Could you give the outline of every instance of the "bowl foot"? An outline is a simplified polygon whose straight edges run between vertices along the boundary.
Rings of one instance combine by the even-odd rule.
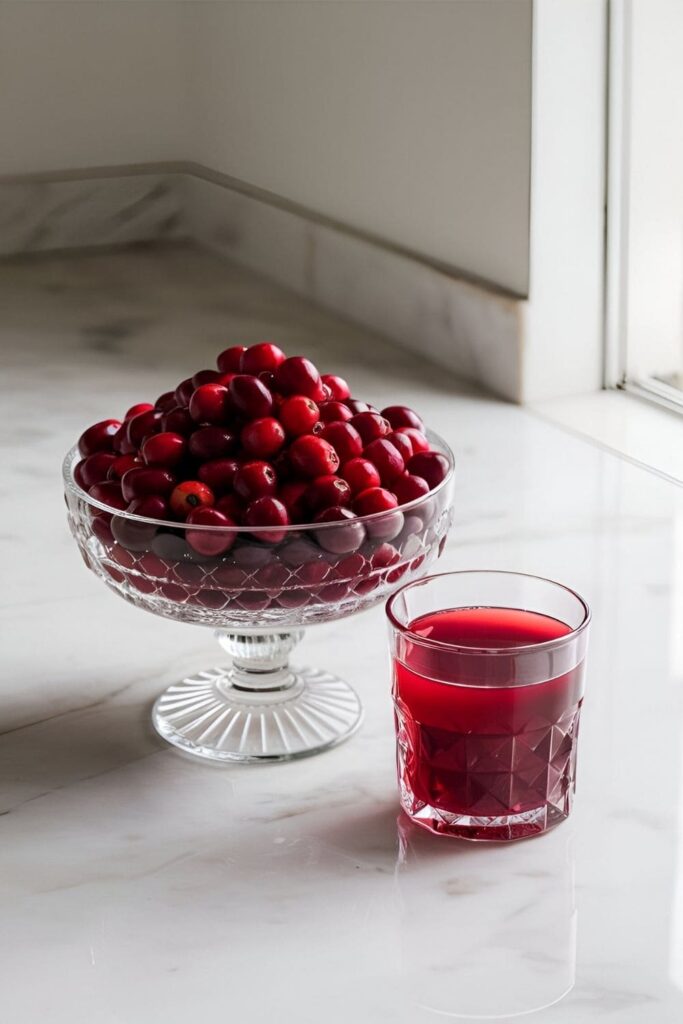
[[[312,755],[334,746],[351,736],[361,724],[362,709],[358,696],[346,682],[324,671],[311,668],[290,669],[282,685],[271,689],[247,690],[240,686],[241,674],[232,667],[217,667],[196,674],[170,686],[155,702],[152,714],[154,727],[161,737],[184,752],[201,759],[217,762],[263,762],[284,761]]]

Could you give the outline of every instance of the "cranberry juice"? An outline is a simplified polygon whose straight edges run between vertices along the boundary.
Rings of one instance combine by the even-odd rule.
[[[394,689],[397,723],[400,778],[405,808],[415,815],[424,807],[479,819],[521,814],[546,806],[565,817],[573,788],[576,739],[583,688],[583,663],[570,668],[548,648],[530,655],[528,646],[558,639],[572,632],[567,624],[539,613],[507,608],[477,607],[445,610],[422,616],[410,623],[409,632],[433,642],[458,646],[427,646],[407,641],[400,661],[395,660]],[[529,657],[533,659],[534,682],[524,682]]]

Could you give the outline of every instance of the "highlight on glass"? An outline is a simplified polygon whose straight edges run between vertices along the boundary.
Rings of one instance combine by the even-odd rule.
[[[472,840],[512,840],[542,833],[569,817],[574,799],[578,732],[584,692],[584,670],[591,612],[581,596],[559,583],[525,574],[493,571],[463,571],[432,576],[404,586],[387,601],[391,645],[400,797],[403,810],[418,824],[434,832]]]

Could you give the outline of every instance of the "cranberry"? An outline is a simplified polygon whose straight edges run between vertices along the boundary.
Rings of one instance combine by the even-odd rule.
[[[371,405],[362,401],[353,399],[349,399],[344,402],[354,415],[363,412],[367,412],[374,411]]]
[[[129,420],[142,413],[155,410],[155,406],[150,403],[141,402],[143,403],[138,403],[129,408],[124,417],[124,420]]]
[[[373,463],[379,473],[382,486],[388,486],[405,471],[405,464],[402,456],[396,447],[385,438],[378,438],[366,446],[363,453],[364,457]]]
[[[233,406],[237,411],[248,419],[256,419],[269,416],[273,409],[273,400],[271,391],[255,376],[239,374],[233,378],[229,386],[230,399]]]
[[[243,374],[257,375],[264,371],[274,372],[286,359],[285,353],[273,343],[263,342],[249,347],[242,353],[239,370]]]
[[[261,461],[250,461],[241,466],[235,475],[233,485],[235,493],[244,501],[251,502],[261,497],[274,495],[277,484],[277,479],[275,471],[269,463]]]
[[[117,461],[117,457],[112,453],[106,452],[96,452],[85,459],[75,467],[78,471],[77,482],[82,489],[87,491],[92,486],[110,478],[109,472],[113,464]]]
[[[275,458],[271,463],[277,475],[278,481],[283,482],[289,480],[293,475],[293,471],[287,451],[283,449]]]
[[[129,443],[136,449],[140,447],[146,438],[155,434],[160,431],[161,425],[162,413],[153,409],[141,413],[127,421],[127,429],[126,436]]]
[[[187,378],[178,385],[175,391],[176,404],[186,408],[194,391],[196,390],[191,378]]]
[[[123,496],[127,503],[138,497],[145,497],[149,495],[158,495],[162,497],[168,497],[176,484],[176,479],[167,469],[143,466],[128,470],[121,479],[121,487]]]
[[[400,559],[400,554],[394,546],[388,543],[383,543],[375,550],[370,559],[373,569],[380,569],[389,567],[396,564]]]
[[[426,436],[420,431],[411,427],[399,427],[398,432],[408,437],[412,446],[414,454],[421,452],[425,452],[430,450],[429,442]]]
[[[232,487],[235,475],[240,466],[240,462],[236,459],[226,458],[211,459],[197,468],[197,479],[209,486],[216,496],[226,494]]]
[[[78,443],[79,452],[84,458],[99,451],[111,451],[113,447],[113,439],[122,424],[119,420],[109,419],[97,423],[88,428],[80,437]]]
[[[186,534],[187,542],[193,550],[202,555],[211,556],[221,555],[232,548],[237,538],[237,530],[195,530],[187,529]],[[193,509],[188,513],[186,523],[190,526],[235,527],[235,523],[225,514],[214,508],[200,506]]]
[[[322,384],[318,370],[311,361],[301,356],[295,356],[287,359],[276,369],[276,388],[282,395],[293,395],[300,394],[319,402],[324,399]]]
[[[146,439],[141,448],[141,454],[146,464],[165,467],[173,467],[179,463],[185,454],[187,445],[186,440],[180,434],[171,432],[162,432]]]
[[[247,507],[244,518],[245,525],[249,527],[286,527],[290,521],[286,507],[282,502],[271,496],[265,496],[252,501]],[[252,529],[251,533],[257,539],[267,543],[276,544],[281,542],[287,534],[285,530],[272,530],[256,531]]]
[[[350,421],[355,428],[359,433],[365,445],[376,439],[383,437],[390,432],[390,426],[388,422],[377,413],[369,412],[364,412],[354,415]]]
[[[332,570],[328,562],[321,559],[316,561],[307,563],[300,566],[296,574],[303,583],[310,587],[317,586],[330,576]]]
[[[322,403],[320,407],[320,418],[325,424],[340,421],[346,422],[352,419],[353,414],[349,408],[344,404],[336,400],[330,400]]]
[[[369,488],[379,487],[381,482],[379,473],[373,463],[366,459],[356,457],[348,461],[342,466],[340,474],[349,484],[353,493],[357,494]]]
[[[309,433],[320,418],[320,411],[316,403],[311,399],[302,395],[295,395],[285,399],[278,411],[279,419],[287,433],[294,437]]]
[[[241,590],[246,582],[247,576],[244,570],[235,565],[231,561],[218,566],[213,572],[213,577],[219,585],[227,589]]]
[[[216,426],[207,426],[195,431],[189,438],[189,450],[191,455],[198,460],[203,461],[226,457],[235,451],[237,444],[236,438],[233,432],[227,428]]]
[[[228,389],[222,385],[214,383],[210,383],[199,386],[192,394],[189,404],[189,414],[196,423],[220,424],[224,422],[228,411]]]
[[[324,475],[316,478],[308,487],[305,494],[305,503],[312,511],[317,512],[332,507],[342,507],[351,503],[351,488],[345,480],[335,475]]]
[[[429,493],[430,488],[426,480],[421,477],[406,472],[392,483],[392,490],[401,506],[422,497]]]
[[[314,477],[322,475],[335,473],[339,467],[339,457],[332,445],[321,437],[317,437],[309,434],[297,438],[290,447],[288,454],[292,466],[301,476]]]
[[[176,407],[177,404],[174,390],[162,394],[156,401],[154,407],[158,410],[165,413]]]
[[[386,440],[391,442],[401,455],[405,463],[414,454],[412,444],[408,436],[398,431],[393,431],[386,435]]]
[[[231,382],[238,374],[235,372],[229,372],[225,373],[219,374],[214,383],[219,383],[228,388]]]
[[[368,570],[368,564],[364,556],[358,552],[356,552],[338,561],[334,567],[334,573],[335,577],[349,581],[355,579]]]
[[[388,407],[382,410],[381,415],[388,420],[392,428],[407,427],[415,428],[422,432],[424,431],[424,424],[420,416],[411,409],[405,406],[396,405]]]
[[[142,466],[142,461],[137,455],[129,454],[124,454],[116,457],[114,461],[110,466],[108,473],[108,478],[112,480],[120,480],[126,472],[130,469]]]
[[[315,522],[324,524],[329,523],[340,523],[344,525],[328,526],[323,529],[316,531],[316,539],[321,548],[334,554],[346,554],[357,550],[362,545],[365,538],[365,531],[363,525],[349,509],[340,507],[330,507],[317,515]]]
[[[274,559],[258,570],[255,575],[255,579],[259,586],[265,588],[271,597],[277,595],[290,578],[291,574],[290,570],[280,562]]]
[[[338,422],[327,423],[323,430],[321,436],[332,445],[339,456],[341,465],[361,455],[363,448],[363,442],[357,431],[349,422]]]
[[[215,383],[219,382],[221,374],[217,370],[209,369],[204,369],[195,373],[192,377],[192,382],[195,389],[207,383]]]
[[[351,394],[350,389],[346,381],[341,377],[334,375],[323,374],[321,378],[323,384],[329,388],[332,399],[337,401],[342,402],[349,398]]]
[[[118,516],[113,516],[111,524],[112,532],[118,543],[128,550],[137,551],[147,551],[157,531],[157,527],[150,523],[144,523]],[[128,507],[127,511],[132,514],[150,519],[164,519],[168,514],[168,505],[164,498],[157,495],[152,495],[133,500]]]
[[[136,446],[130,443],[127,437],[128,423],[126,420],[119,428],[112,440],[112,445],[114,452],[122,454],[131,454],[137,451]]]
[[[301,481],[293,481],[282,484],[277,496],[287,509],[291,522],[304,522],[306,518],[306,505],[304,500],[304,496],[309,486],[308,483]]]
[[[246,423],[241,432],[240,439],[243,448],[248,455],[261,459],[269,458],[277,453],[284,443],[285,439],[285,430],[279,421],[272,417],[265,417]]]
[[[417,452],[409,461],[407,465],[408,472],[424,479],[432,490],[437,487],[447,475],[450,467],[448,459],[442,453],[435,451]]]
[[[237,496],[233,492],[222,496],[216,501],[215,508],[231,519],[236,523],[241,523],[243,516],[243,508]]]
[[[121,510],[125,509],[128,503],[122,492],[120,484],[114,481],[105,481],[94,484],[89,488],[88,493],[92,498],[109,508]]]
[[[160,423],[161,432],[172,432],[186,436],[190,435],[196,426],[186,407],[174,405],[175,406],[163,413]]]
[[[107,520],[109,516],[103,515],[95,515],[91,522],[91,528],[94,535],[106,546],[112,545],[114,540],[110,524]],[[111,567],[106,567],[108,572],[115,576],[111,571]]]
[[[239,373],[242,356],[246,350],[246,346],[237,345],[228,348],[219,354],[217,358],[217,367],[222,373],[226,373],[230,372]]]
[[[202,482],[189,480],[178,484],[170,494],[170,506],[174,514],[180,518],[185,519],[193,509],[203,506],[212,506],[214,502],[214,495],[210,488]]]
[[[395,509],[398,503],[396,497],[389,491],[380,487],[371,487],[361,492],[354,498],[354,509],[358,515],[363,516],[370,515]]]

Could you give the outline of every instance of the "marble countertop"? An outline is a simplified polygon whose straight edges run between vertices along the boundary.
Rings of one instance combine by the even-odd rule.
[[[10,260],[0,264],[0,327],[3,471],[0,747],[0,1014],[3,1024],[178,1024],[206,1019],[291,1024],[425,1024],[445,1015],[470,1020],[523,1013],[548,1024],[578,1024],[603,1018],[618,1024],[672,1024],[683,1019],[683,500],[677,487],[520,410],[468,391],[412,356],[204,253],[181,247]],[[313,759],[266,767],[209,767],[186,760],[152,734],[150,703],[167,683],[216,660],[211,631],[157,619],[115,598],[82,564],[67,529],[60,487],[60,459],[84,424],[161,392],[231,342],[269,337],[350,378],[356,392],[381,406],[397,396],[423,411],[456,450],[459,466],[454,528],[440,567],[520,569],[561,579],[587,596],[594,613],[575,812],[569,821],[542,839],[485,847],[435,838],[398,819],[388,661],[382,609],[310,630],[299,652],[306,661],[332,666],[359,691],[367,711],[364,727],[349,743]]]

